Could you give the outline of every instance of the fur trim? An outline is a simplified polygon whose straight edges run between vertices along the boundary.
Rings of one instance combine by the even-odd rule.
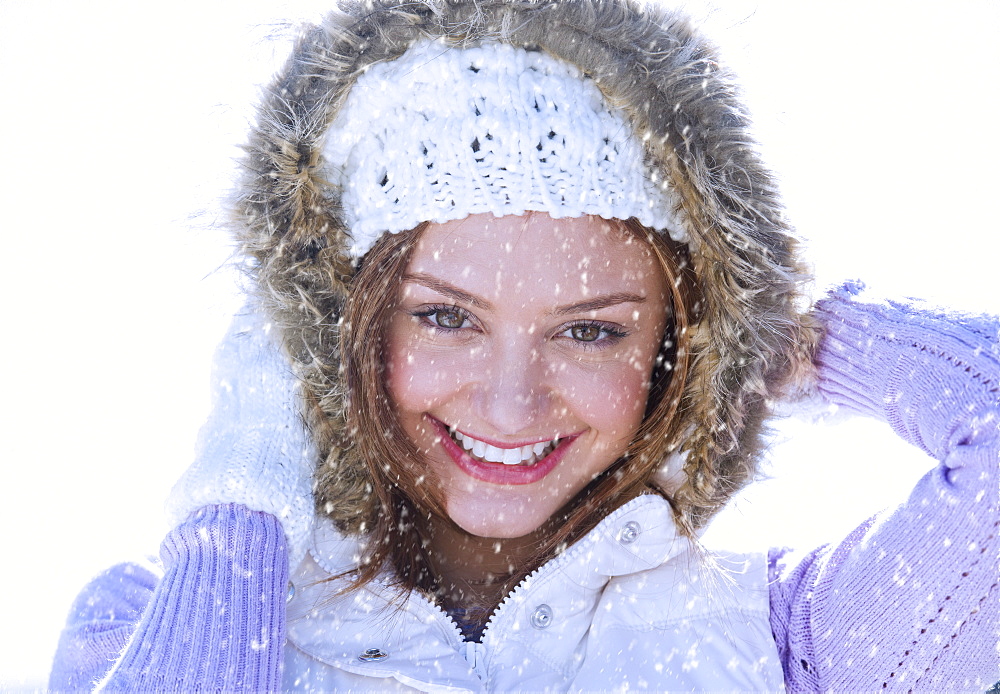
[[[714,50],[680,17],[658,8],[642,7],[627,0],[429,0],[418,2],[368,1],[344,7],[304,33],[286,65],[266,93],[249,143],[237,203],[240,240],[252,259],[263,303],[283,328],[285,345],[305,382],[306,395],[319,412],[312,424],[325,461],[319,473],[320,485],[332,485],[336,502],[324,510],[345,526],[360,523],[370,482],[354,454],[345,423],[337,328],[352,272],[344,221],[338,213],[338,190],[322,177],[321,138],[358,75],[375,62],[395,59],[418,38],[441,39],[460,46],[491,39],[546,52],[571,63],[593,78],[610,103],[624,109],[654,168],[679,196],[703,302],[691,342],[693,365],[679,414],[691,434],[682,444],[684,479],[670,495],[683,526],[701,526],[757,472],[767,400],[777,399],[786,383],[809,371],[817,331],[802,314],[799,286],[807,277],[794,256],[794,238],[785,222],[774,181],[758,158],[747,115],[730,75],[719,65]]]

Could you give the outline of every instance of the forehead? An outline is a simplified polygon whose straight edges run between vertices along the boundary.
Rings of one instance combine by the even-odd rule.
[[[602,293],[628,291],[645,295],[663,291],[663,273],[649,244],[625,230],[622,226],[596,217],[554,219],[545,213],[529,213],[521,216],[494,217],[490,214],[476,214],[457,221],[428,224],[417,243],[408,266],[408,273],[430,275],[474,292],[489,300],[514,295],[533,301],[544,298],[576,297]]]

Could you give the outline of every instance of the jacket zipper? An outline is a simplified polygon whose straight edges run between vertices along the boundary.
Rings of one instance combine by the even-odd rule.
[[[430,606],[451,628],[454,639],[456,650],[463,655],[467,662],[481,681],[485,683],[486,646],[484,644],[465,640],[461,630],[457,623],[443,608],[418,591],[415,596]]]
[[[536,581],[543,572],[548,573],[558,569],[565,565],[588,547],[598,542],[598,536],[594,534],[598,528],[594,528],[576,543],[561,554],[553,558],[524,577],[503,599],[491,615],[482,633],[480,656],[485,658],[487,641],[491,633],[491,630],[503,610],[511,603],[518,592],[523,590],[525,585],[530,581]],[[640,495],[609,513],[598,525],[602,526],[627,513],[635,502],[644,495]]]
[[[491,634],[491,630],[501,613],[513,600],[515,596],[529,581],[536,580],[540,574],[558,569],[570,561],[587,547],[598,541],[594,533],[595,528],[577,543],[533,571],[520,581],[504,598],[493,612],[484,628],[480,642],[465,641],[460,628],[451,616],[440,606],[418,591],[416,596],[431,606],[451,626],[457,642],[458,648],[481,681],[486,685],[486,662],[489,645],[487,640]],[[625,514],[627,510],[637,499],[633,499],[606,516],[599,525],[603,525],[610,520]]]

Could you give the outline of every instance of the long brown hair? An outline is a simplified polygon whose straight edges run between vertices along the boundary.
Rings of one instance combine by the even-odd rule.
[[[388,562],[403,589],[433,589],[435,578],[429,569],[426,529],[431,514],[447,518],[446,511],[421,478],[425,472],[419,453],[399,425],[385,379],[384,337],[412,251],[426,224],[405,233],[384,235],[367,254],[352,281],[341,330],[341,349],[347,389],[347,431],[372,478],[371,503],[364,529],[369,532],[367,551],[353,585],[357,588],[375,577]],[[512,586],[539,565],[585,534],[610,512],[638,494],[651,490],[669,498],[667,491],[652,487],[651,478],[662,461],[682,443],[678,416],[691,357],[688,345],[689,328],[696,322],[701,300],[686,247],[631,220],[615,222],[622,230],[650,244],[670,287],[670,314],[659,356],[651,375],[650,392],[643,421],[627,451],[553,516],[552,530],[526,562],[515,570],[509,582]]]

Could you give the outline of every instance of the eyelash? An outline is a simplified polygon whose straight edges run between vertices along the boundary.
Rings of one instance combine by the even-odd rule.
[[[573,341],[577,347],[587,350],[597,350],[611,347],[630,334],[615,325],[593,320],[584,320],[575,322],[562,328],[556,335],[559,336],[570,333],[567,338]],[[590,341],[576,339],[572,337],[572,331],[577,328],[595,328],[605,335]]]
[[[431,317],[441,313],[451,313],[456,314],[461,317],[463,321],[474,324],[471,314],[467,311],[456,305],[449,305],[440,304],[436,305],[431,305],[411,313],[415,317],[421,319],[421,324],[438,332],[448,333],[467,328],[464,324],[460,327],[456,328],[451,328],[441,325],[431,318]]]
[[[588,351],[604,349],[613,346],[630,334],[615,325],[593,320],[581,320],[564,326],[556,333],[556,337],[565,335],[577,347]],[[414,317],[420,319],[422,325],[439,333],[453,333],[460,330],[468,329],[467,322],[475,328],[475,322],[471,314],[466,310],[456,305],[436,304],[411,312]],[[596,328],[605,336],[589,341],[572,338],[572,331],[578,328]],[[444,326],[437,322],[436,316],[442,313],[448,313],[455,314],[463,319],[463,324],[458,327],[450,327]]]

